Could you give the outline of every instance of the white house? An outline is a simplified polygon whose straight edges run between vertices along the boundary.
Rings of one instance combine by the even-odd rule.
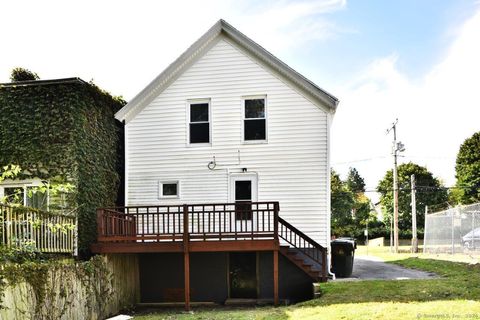
[[[115,115],[125,126],[125,208],[103,208],[98,211],[98,243],[91,247],[95,253],[136,253],[139,259],[141,302],[184,301],[187,309],[192,301],[211,301],[222,303],[229,299],[246,298],[250,299],[303,300],[312,296],[311,282],[328,280],[327,250],[330,240],[330,168],[329,159],[330,127],[338,100],[299,74],[224,21],[220,20],[122,109]]]
[[[233,202],[237,200],[280,201],[280,216],[324,246],[328,246],[330,238],[329,146],[330,142],[330,127],[338,100],[295,71],[221,19],[163,72],[116,114],[116,118],[125,123],[125,204],[132,205]]]

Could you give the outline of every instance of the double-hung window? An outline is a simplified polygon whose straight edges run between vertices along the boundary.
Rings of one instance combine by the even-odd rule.
[[[266,125],[266,107],[265,103],[266,101],[265,97],[258,97],[253,98],[244,98],[244,141],[266,141],[266,136],[267,132]]]
[[[210,143],[210,106],[209,100],[203,100],[201,101],[189,102],[189,143],[191,144]]]

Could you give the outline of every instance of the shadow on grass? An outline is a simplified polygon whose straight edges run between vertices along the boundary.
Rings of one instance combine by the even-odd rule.
[[[333,304],[374,302],[417,302],[441,300],[455,300],[459,299],[480,300],[480,265],[471,265],[463,263],[428,259],[408,258],[389,262],[405,267],[435,273],[441,277],[436,278],[408,280],[369,280],[349,282],[331,282],[321,285],[323,293],[322,297],[298,304],[300,306],[325,306]]]
[[[311,307],[320,307],[332,305],[364,303],[373,302],[419,302],[462,299],[471,300],[480,300],[480,265],[470,265],[463,263],[428,259],[409,258],[388,262],[407,267],[435,273],[441,277],[436,278],[409,280],[368,280],[348,282],[330,282],[321,284],[323,294],[320,298],[284,307],[275,308],[271,306],[259,307],[232,307],[228,306],[204,307],[193,308],[193,313],[186,313],[181,309],[149,309],[139,310],[134,319],[146,320],[163,319],[208,319],[231,320],[240,319],[277,320],[291,319],[292,311],[307,310]],[[323,311],[319,311],[319,317]]]
[[[134,314],[134,319],[145,320],[168,319],[182,320],[183,319],[205,319],[226,320],[247,319],[270,320],[285,320],[290,319],[286,312],[287,308],[283,307],[263,306],[227,306],[217,305],[219,306],[205,307],[193,307],[191,312],[187,312],[180,308],[147,308],[137,309]]]

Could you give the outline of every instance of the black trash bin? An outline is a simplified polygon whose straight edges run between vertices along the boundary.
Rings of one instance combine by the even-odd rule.
[[[353,268],[354,256],[354,252],[356,248],[356,243],[354,239],[348,238],[341,238],[331,241],[331,251],[332,267],[332,271],[336,277],[342,278],[346,278],[351,276]]]

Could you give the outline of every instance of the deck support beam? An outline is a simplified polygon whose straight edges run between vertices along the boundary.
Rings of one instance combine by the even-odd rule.
[[[274,284],[273,282],[274,300],[274,305],[277,306],[278,306],[279,302],[279,287],[278,280],[279,276],[278,265],[278,250],[274,250],[273,253],[273,260],[274,258],[273,265],[273,278]]]
[[[274,202],[274,245],[275,247],[273,253],[273,272],[274,282],[273,286],[274,292],[274,305],[278,307],[279,301],[279,287],[278,280],[279,276],[278,259],[278,255],[280,247],[278,228],[278,219],[279,205],[277,201],[275,204]]]
[[[188,206],[183,204],[183,212],[184,210],[183,219],[183,238],[184,260],[184,283],[185,305],[185,310],[190,312],[190,262],[189,245],[188,210]]]
[[[189,252],[187,251],[185,252],[184,253],[184,282],[185,302],[185,309],[186,311],[190,311],[190,265]]]

